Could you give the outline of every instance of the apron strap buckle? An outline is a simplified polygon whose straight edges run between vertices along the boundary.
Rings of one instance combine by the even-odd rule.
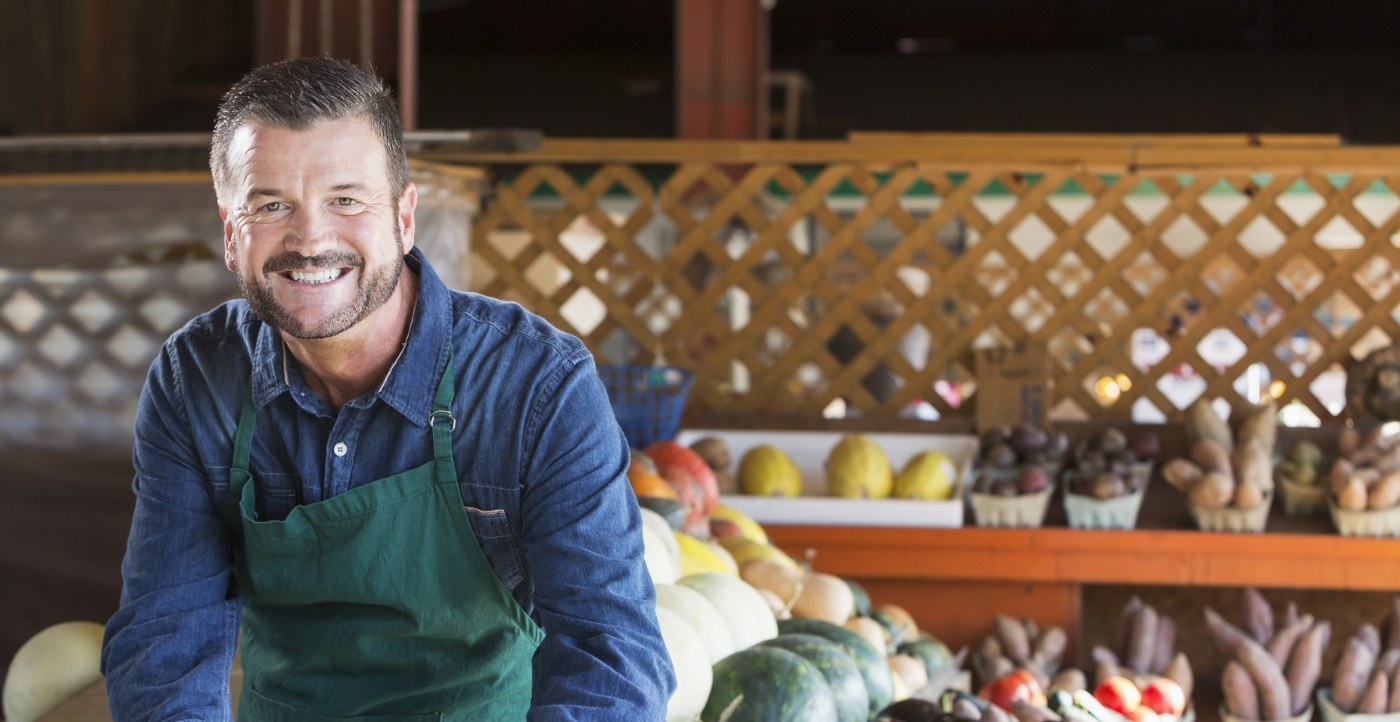
[[[428,424],[431,428],[439,417],[445,417],[450,423],[449,432],[454,431],[457,423],[456,419],[449,410],[443,409],[436,409],[429,415]]]

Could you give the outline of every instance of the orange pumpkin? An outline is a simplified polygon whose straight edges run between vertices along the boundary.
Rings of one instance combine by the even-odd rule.
[[[677,496],[675,489],[662,477],[640,466],[634,466],[627,471],[627,477],[636,497],[656,497],[675,500]]]

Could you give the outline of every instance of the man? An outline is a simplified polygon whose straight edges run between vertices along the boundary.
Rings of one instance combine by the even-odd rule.
[[[121,605],[107,626],[102,663],[115,720],[228,720],[228,674],[238,647],[245,675],[238,706],[241,720],[660,720],[676,681],[654,615],[654,593],[643,564],[639,514],[624,477],[629,455],[586,347],[517,306],[447,289],[414,245],[416,190],[409,177],[396,106],[380,80],[353,65],[328,59],[300,59],[258,68],[232,88],[221,101],[210,158],[225,237],[226,261],[247,300],[222,305],[173,334],[153,364],[139,405],[134,456],[136,505],[125,561]]]

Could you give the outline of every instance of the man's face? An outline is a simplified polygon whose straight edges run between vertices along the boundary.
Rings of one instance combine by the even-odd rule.
[[[234,273],[245,296],[260,318],[292,336],[305,339],[327,338],[344,332],[369,316],[393,295],[403,266],[403,255],[412,247],[416,191],[410,183],[395,205],[382,144],[366,119],[349,118],[322,122],[306,130],[287,130],[250,122],[237,131],[229,148],[230,193],[220,214],[224,221],[226,264]]]

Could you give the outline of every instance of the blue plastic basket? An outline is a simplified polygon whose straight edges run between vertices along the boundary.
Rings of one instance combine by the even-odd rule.
[[[606,388],[615,415],[630,445],[636,448],[644,448],[654,441],[674,439],[679,430],[686,397],[693,380],[693,374],[683,369],[667,366],[598,365],[598,373]]]

